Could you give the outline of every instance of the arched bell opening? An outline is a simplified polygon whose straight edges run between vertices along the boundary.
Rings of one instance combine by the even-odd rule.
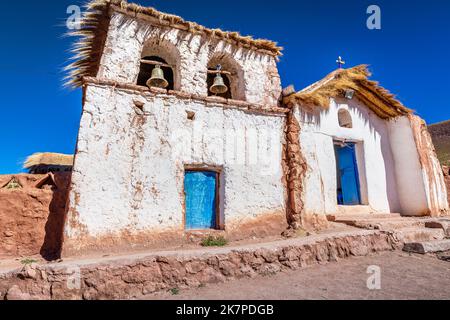
[[[152,62],[160,62],[159,66],[162,70],[164,79],[169,83],[163,88],[170,90],[174,90],[175,85],[174,78],[174,73],[172,68],[168,64],[166,60],[160,57],[156,56],[147,56],[142,58],[141,62],[140,71],[138,77],[137,84],[141,86],[148,86],[148,82],[152,77],[155,68],[157,68],[158,64]]]
[[[136,81],[138,85],[145,86],[152,85],[150,86],[163,87],[169,90],[180,90],[180,65],[181,59],[179,51],[175,44],[167,40],[156,37],[148,40],[143,47],[139,69]],[[151,83],[148,82],[152,77],[156,77],[156,80]],[[154,71],[158,68],[162,70]],[[165,81],[167,81],[167,86],[165,86]]]
[[[212,73],[217,71],[217,68],[209,68],[208,71],[210,71],[207,76],[208,96],[217,96],[222,97],[228,99],[232,99],[232,94],[230,88],[231,83],[227,74],[221,73],[220,76],[222,79],[224,85],[226,86],[227,90],[226,92],[222,93],[213,92],[212,88],[218,82],[217,79],[217,73]]]
[[[208,71],[207,80],[207,84],[208,96],[220,96],[224,98],[244,101],[246,100],[245,91],[244,73],[242,68],[235,59],[228,54],[222,53],[215,53],[210,59],[207,67]],[[219,93],[211,91],[212,86],[218,84],[222,87],[222,82],[227,88],[227,92]],[[219,75],[222,79],[217,78],[219,73]]]

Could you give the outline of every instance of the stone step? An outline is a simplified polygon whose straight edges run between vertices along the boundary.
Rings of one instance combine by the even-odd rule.
[[[327,215],[327,219],[330,221],[343,223],[362,220],[387,219],[392,219],[401,218],[401,215],[397,213],[390,213],[386,214],[380,213],[373,213],[371,214],[335,214]]]
[[[340,215],[344,215],[351,214],[349,215],[358,214],[358,215],[365,214],[372,214],[374,213],[372,208],[369,206],[364,205],[352,206],[343,206],[339,205],[337,208],[337,214]]]
[[[408,228],[403,228],[395,230],[395,234],[398,240],[402,241],[404,243],[424,242],[429,241],[439,240],[443,240],[445,237],[444,231],[441,229],[435,229],[415,227],[406,227]]]
[[[383,231],[393,231],[404,228],[424,228],[426,223],[418,219],[402,218],[398,218],[396,219],[387,219],[367,220],[358,222],[356,226],[360,225],[358,226],[368,229],[375,229]]]
[[[403,250],[407,252],[418,253],[422,254],[431,253],[436,253],[441,252],[450,251],[450,239],[444,239],[446,240],[441,240],[422,242],[417,242],[405,243],[404,246]]]
[[[450,219],[441,219],[437,218],[439,219],[431,220],[426,222],[425,225],[427,228],[440,229],[444,230],[445,235],[448,237],[450,237]]]

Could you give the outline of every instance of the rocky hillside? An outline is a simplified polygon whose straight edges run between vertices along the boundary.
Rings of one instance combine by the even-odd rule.
[[[437,154],[442,164],[445,165],[450,166],[450,120],[443,122],[428,126],[431,135],[433,139],[433,142],[436,148]]]

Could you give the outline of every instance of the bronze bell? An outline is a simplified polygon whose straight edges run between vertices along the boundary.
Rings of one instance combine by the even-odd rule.
[[[152,75],[150,79],[146,83],[148,87],[153,87],[164,88],[168,87],[169,83],[168,82],[164,77],[164,73],[160,65],[155,65],[155,67],[152,71]]]
[[[212,93],[217,94],[223,94],[227,92],[228,91],[228,87],[225,85],[224,80],[221,74],[222,67],[220,64],[216,66],[217,74],[214,80],[214,82],[210,89],[209,89]]]

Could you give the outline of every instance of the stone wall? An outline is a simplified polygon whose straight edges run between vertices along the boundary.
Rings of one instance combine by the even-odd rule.
[[[87,300],[110,299],[134,299],[154,292],[176,288],[192,288],[212,283],[219,283],[230,280],[254,277],[258,275],[270,275],[287,270],[294,270],[318,264],[323,264],[352,256],[364,256],[383,251],[395,250],[400,245],[391,235],[375,231],[363,231],[294,239],[276,243],[255,245],[242,248],[224,248],[161,254],[142,256],[107,258],[99,262],[65,262],[58,264],[37,266],[29,265],[20,270],[0,274],[0,300],[46,299],[83,299]]]
[[[0,258],[31,256],[40,254],[47,259],[55,259],[60,255],[66,200],[67,202],[68,184],[70,177],[70,172],[44,175],[31,175],[25,174],[0,176]]]

